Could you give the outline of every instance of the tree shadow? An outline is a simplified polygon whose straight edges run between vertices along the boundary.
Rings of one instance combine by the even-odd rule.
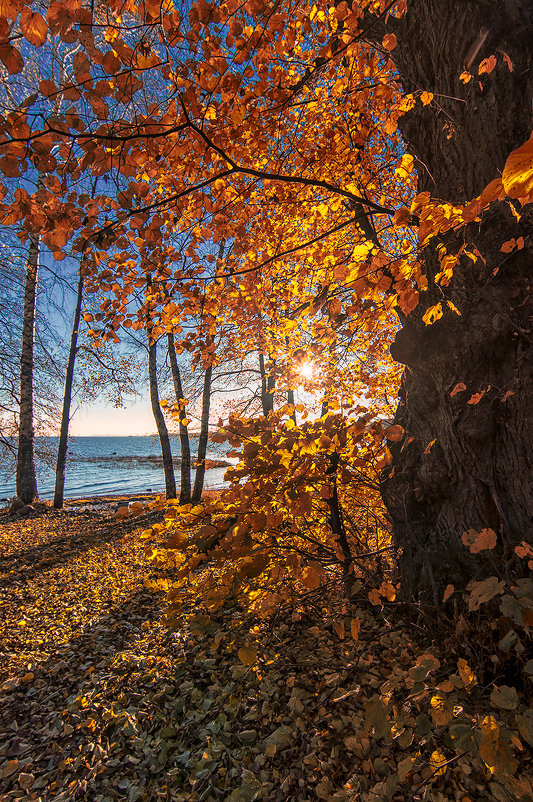
[[[31,668],[31,672],[26,668],[21,670],[5,683],[0,697],[0,759],[20,759],[23,754],[30,754],[42,766],[57,754],[57,747],[53,746],[56,735],[60,740],[72,734],[72,724],[65,727],[64,722],[69,719],[78,722],[83,719],[86,700],[100,685],[108,691],[113,682],[123,683],[136,667],[125,660],[117,667],[112,665],[114,657],[126,651],[145,635],[146,621],[152,627],[162,615],[162,594],[141,587],[137,592],[112,607],[104,614],[86,623],[81,631],[66,642],[58,645],[49,657]],[[165,629],[163,639],[170,641],[174,635]]]
[[[71,527],[73,518],[79,519],[74,521],[76,531],[63,537],[52,538],[46,542],[31,546],[21,551],[0,555],[0,586],[9,586],[15,577],[17,581],[28,581],[41,573],[68,562],[72,559],[98,546],[118,541],[123,537],[138,528],[149,526],[162,518],[162,512],[156,511],[124,521],[118,522],[113,518],[96,513],[69,513]],[[60,522],[65,513],[46,512],[42,517]],[[38,516],[32,516],[32,522]]]

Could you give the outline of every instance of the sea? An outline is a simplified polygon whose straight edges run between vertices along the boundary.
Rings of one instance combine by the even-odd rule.
[[[65,499],[85,498],[89,496],[106,496],[128,494],[140,494],[163,491],[165,487],[160,445],[157,436],[97,436],[83,437],[70,437],[65,480]],[[36,462],[38,493],[40,499],[45,500],[53,498],[55,479],[54,471],[57,448],[57,437],[45,437],[36,439]],[[9,469],[13,466],[0,466],[0,505],[15,496],[15,476]],[[217,467],[206,470],[204,489],[219,489],[225,486],[224,475],[228,467]],[[226,457],[227,444],[208,444],[207,459],[236,462]],[[172,437],[171,444],[173,456],[178,461],[180,456],[179,437]],[[197,438],[191,436],[191,455],[195,455],[198,444]],[[176,484],[179,491],[180,468],[179,464],[174,465]],[[194,469],[190,480],[194,483]]]

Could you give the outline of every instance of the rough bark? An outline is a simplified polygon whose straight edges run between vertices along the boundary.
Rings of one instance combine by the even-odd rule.
[[[149,380],[150,399],[155,422],[160,442],[163,462],[163,466],[165,481],[166,499],[176,499],[176,488],[172,456],[168,431],[160,405],[157,377],[157,345],[155,340],[151,340],[149,330],[148,332]]]
[[[201,424],[198,447],[194,486],[192,496],[192,500],[195,504],[200,501],[203,489],[206,466],[205,464],[208,439],[209,423],[209,418],[211,395],[212,365],[210,365],[205,369],[202,397],[202,405]]]
[[[66,372],[63,401],[60,432],[56,465],[54,499],[53,503],[55,508],[63,508],[64,494],[65,473],[68,445],[68,438],[70,419],[70,411],[75,363],[77,354],[77,343],[83,293],[83,269],[80,265],[76,302]]]
[[[168,350],[175,394],[176,400],[179,406],[179,411],[178,415],[181,452],[180,479],[180,504],[186,504],[191,502],[191,467],[190,444],[188,430],[187,426],[183,422],[186,417],[185,408],[181,405],[184,398],[180,373],[175,350],[173,334],[170,331],[167,336],[168,344]]]
[[[420,254],[429,285],[417,309],[405,320],[390,350],[394,358],[406,365],[396,420],[407,432],[404,442],[393,445],[393,465],[383,481],[383,496],[393,521],[396,542],[399,547],[403,597],[440,605],[445,585],[461,586],[470,580],[498,570],[504,575],[520,569],[513,563],[513,547],[532,533],[533,516],[531,457],[533,445],[531,255],[533,228],[532,206],[520,210],[519,220],[503,202],[485,213],[481,221],[433,240]],[[500,176],[508,154],[527,139],[531,131],[533,5],[515,0],[500,4],[458,0],[410,0],[407,13],[394,29],[399,43],[393,54],[405,90],[434,92],[434,102],[424,108],[420,102],[399,124],[418,167],[419,189],[447,202],[460,203],[476,197],[491,180]],[[464,242],[475,246],[482,256],[475,263],[464,257],[447,287],[438,286],[434,279],[440,267],[436,249],[442,242],[450,253],[456,253]],[[473,557],[460,541],[463,531],[491,527],[499,537],[496,551]],[[430,327],[421,322],[424,310],[441,300],[446,310],[442,318]],[[493,53],[498,63],[491,74],[477,77],[478,64]],[[526,248],[507,254],[501,252],[502,242],[524,236]],[[465,85],[458,80],[467,63],[475,77]],[[462,312],[460,318],[445,307],[448,299]],[[505,52],[513,63],[512,73],[502,57]],[[451,395],[457,384],[467,385],[464,391]],[[485,391],[477,404],[471,396]]]
[[[37,489],[34,448],[33,404],[35,307],[38,272],[39,246],[39,235],[31,234],[26,269],[20,370],[20,390],[19,431],[16,473],[16,492],[24,503],[29,504],[37,497]]]

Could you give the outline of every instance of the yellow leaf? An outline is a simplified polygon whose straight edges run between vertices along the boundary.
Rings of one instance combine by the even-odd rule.
[[[250,666],[254,665],[257,660],[257,653],[255,649],[249,646],[242,646],[238,651],[238,656],[241,662],[245,665]]]
[[[431,325],[443,316],[442,304],[439,301],[439,303],[429,308],[425,313],[423,317],[423,322],[427,325]]]
[[[421,101],[424,106],[430,104],[433,99],[434,95],[430,92],[424,91],[420,96]]]
[[[477,681],[475,674],[473,673],[466,660],[461,657],[458,661],[458,672],[461,679],[464,685],[467,689]]]
[[[431,714],[436,726],[445,726],[449,723],[453,716],[453,704],[440,694],[436,694],[430,699],[431,709]]]
[[[446,758],[440,751],[436,750],[432,754],[430,760],[430,764],[431,768],[435,771],[435,775],[437,776],[445,774],[446,770],[446,766],[441,765],[446,763]]]
[[[497,774],[513,773],[516,767],[516,763],[512,759],[510,748],[508,743],[502,734],[499,726],[493,716],[485,716],[480,726],[483,736],[479,749],[480,755],[483,761],[490,771]]]
[[[447,306],[454,312],[459,316],[461,316],[461,312],[458,309],[451,301],[447,301]]]

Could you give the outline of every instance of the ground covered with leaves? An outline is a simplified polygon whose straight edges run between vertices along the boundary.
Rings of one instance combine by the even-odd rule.
[[[139,532],[151,522],[143,518],[118,521],[107,512],[47,511],[27,519],[0,518],[2,642],[0,648],[0,799],[43,800],[85,799],[103,802],[114,800],[229,800],[233,802],[300,800],[495,800],[531,799],[533,724],[525,693],[505,684],[482,685],[452,639],[439,651],[424,632],[388,608],[378,609],[360,596],[343,601],[338,588],[328,594],[310,593],[303,602],[279,611],[270,622],[258,622],[236,607],[209,617],[192,609],[184,627],[173,633],[164,623],[164,597],[149,587],[158,571],[145,561]]]

